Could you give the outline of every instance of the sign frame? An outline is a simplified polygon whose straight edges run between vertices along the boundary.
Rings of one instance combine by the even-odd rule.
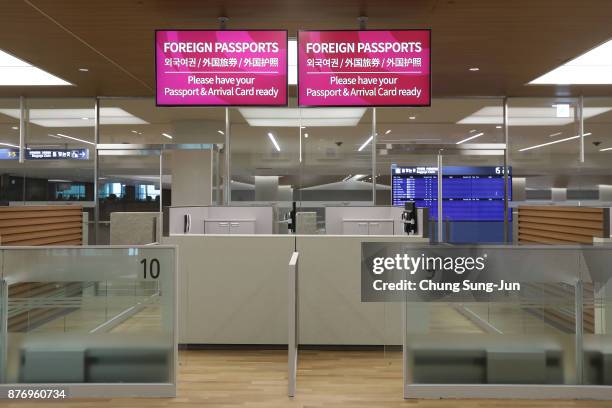
[[[410,28],[406,29],[366,29],[362,30],[358,29],[323,29],[319,30],[313,29],[298,29],[297,42],[297,108],[323,108],[327,107],[332,108],[355,107],[367,108],[388,107],[414,107],[418,108],[423,107],[431,107],[432,95],[432,51],[432,28]],[[300,101],[300,32],[358,32],[360,31],[369,32],[407,31],[427,31],[429,39],[429,66],[428,85],[429,93],[428,104],[398,104],[368,105],[340,104],[326,105],[302,105]]]
[[[187,108],[194,107],[224,107],[228,108],[233,107],[288,107],[289,103],[289,85],[288,81],[289,53],[289,33],[287,29],[214,29],[182,28],[178,29],[168,28],[162,29],[155,29],[153,36],[155,79],[155,107],[171,107],[169,108],[179,107]],[[158,91],[158,78],[157,55],[157,33],[161,31],[188,31],[215,32],[219,31],[234,32],[243,32],[247,31],[258,32],[285,32],[286,57],[285,72],[285,99],[284,104],[160,104],[158,100],[157,89]]]

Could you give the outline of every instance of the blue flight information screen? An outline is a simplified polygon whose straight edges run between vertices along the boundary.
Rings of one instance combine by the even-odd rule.
[[[442,174],[443,218],[452,221],[503,221],[504,215],[504,166],[499,166],[449,166],[443,168]],[[392,205],[403,207],[406,201],[414,201],[417,207],[429,207],[430,219],[438,220],[437,207],[438,192],[437,175],[437,167],[416,166],[407,167],[392,165]],[[508,200],[511,201],[511,168],[509,168],[508,183]]]

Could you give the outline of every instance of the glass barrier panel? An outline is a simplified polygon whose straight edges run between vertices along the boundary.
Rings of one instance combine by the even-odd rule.
[[[4,250],[4,278],[8,286],[8,314],[7,359],[5,369],[5,383],[174,383],[175,339],[175,247],[151,246],[147,247],[21,248]]]

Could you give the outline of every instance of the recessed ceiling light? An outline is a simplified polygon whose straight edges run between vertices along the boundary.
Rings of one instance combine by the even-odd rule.
[[[71,86],[72,84],[39,68],[11,55],[0,49],[0,86]]]
[[[387,135],[391,133],[391,129],[388,129],[385,133],[385,135]]]
[[[470,67],[469,70],[470,71],[474,72],[479,71],[479,68],[477,67]]]
[[[288,42],[287,58],[288,60],[288,85],[297,85],[297,39],[289,39]]]
[[[83,120],[87,120],[90,118],[84,117],[80,118]]]
[[[29,122],[44,127],[92,127],[96,124],[93,117],[88,117],[87,123],[83,118],[92,113],[92,109],[79,108],[75,109],[29,109]],[[149,123],[118,107],[102,107],[100,110],[100,125],[136,125],[147,124]],[[20,109],[0,109],[0,113],[20,120]],[[2,68],[0,66],[0,78]]]
[[[557,117],[556,112],[556,107],[511,107],[508,111],[509,120],[508,124],[512,126],[563,126],[574,122],[574,108],[570,107],[570,117]],[[503,124],[503,108],[500,106],[486,106],[457,122],[457,124],[478,124],[499,125]],[[587,107],[583,108],[583,117],[587,119],[607,112],[612,111],[612,107],[607,107]]]
[[[547,73],[529,82],[532,85],[545,85],[558,84],[563,85],[580,84],[584,85],[595,84],[612,84],[612,39],[567,62]]]
[[[87,72],[90,70],[87,68],[79,68],[78,70],[81,72]]]
[[[576,139],[580,138],[580,135],[570,137],[566,138],[557,140],[550,142],[532,146],[520,149],[519,148],[519,152],[522,152],[530,150],[547,146],[559,143]],[[589,136],[593,133],[586,133],[585,132],[584,137]]]
[[[271,132],[268,132],[268,136],[269,138],[272,142],[275,148],[279,153],[281,150],[274,136]]]
[[[239,108],[239,111],[250,126],[283,127],[292,127],[305,126],[309,127],[332,126],[356,126],[359,122],[366,111],[366,108],[311,108],[307,109],[289,108],[276,109],[266,108]]]
[[[304,138],[308,138],[309,137],[308,133],[304,133]]]
[[[497,125],[496,128],[496,129],[500,129],[503,127],[501,125]]]
[[[225,134],[222,130],[218,130],[217,132],[222,135],[226,135]]]
[[[18,126],[14,126],[10,129],[17,130],[20,128]]]
[[[473,139],[477,138],[485,134],[481,132],[462,140],[457,142],[456,144],[461,144]]]
[[[163,136],[169,139],[173,139],[173,136],[170,135],[166,133],[162,133],[162,137]]]
[[[414,116],[410,116],[409,118],[410,120],[414,120],[417,118]]]

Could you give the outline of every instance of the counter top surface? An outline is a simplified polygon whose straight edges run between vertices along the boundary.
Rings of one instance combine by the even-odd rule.
[[[394,219],[378,218],[345,218],[341,220],[344,222],[394,222]]]
[[[255,219],[235,218],[204,218],[204,222],[253,222],[257,221]]]

